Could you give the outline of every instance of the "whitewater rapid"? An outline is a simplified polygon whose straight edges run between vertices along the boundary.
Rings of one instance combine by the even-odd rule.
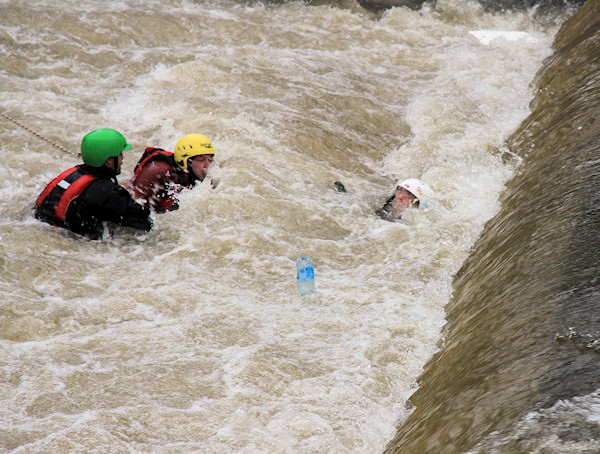
[[[0,64],[0,110],[73,154],[56,149],[12,122],[2,120],[0,176],[0,377],[0,449],[9,452],[345,452],[381,452],[409,411],[405,406],[425,363],[436,350],[454,277],[487,220],[497,212],[505,182],[512,177],[520,161],[502,145],[529,112],[533,77],[550,50],[551,41],[562,19],[544,19],[527,12],[491,14],[472,2],[447,0],[417,11],[394,7],[379,19],[355,4],[311,6],[297,1],[271,7],[224,1],[207,2],[122,0],[117,2],[1,1],[0,46],[5,57]],[[122,179],[127,179],[146,145],[172,148],[181,135],[197,131],[210,137],[216,150],[212,179],[183,194],[179,211],[155,217],[155,227],[148,235],[118,229],[114,238],[90,242],[35,221],[30,214],[31,203],[49,180],[77,162],[78,144],[85,133],[102,126],[120,130],[134,148],[124,159]],[[374,214],[402,177],[423,178],[437,194],[429,209],[408,214],[400,224],[383,221]],[[305,255],[314,258],[317,293],[301,298],[296,295],[295,260]],[[481,44],[467,32],[488,28],[526,31],[533,40]],[[338,179],[348,188],[345,195],[331,190]]]

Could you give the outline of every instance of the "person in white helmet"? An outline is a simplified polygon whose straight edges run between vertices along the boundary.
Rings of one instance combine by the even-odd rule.
[[[430,197],[431,191],[427,185],[418,179],[411,178],[411,179],[400,180],[397,185],[395,192],[386,202],[383,207],[375,212],[384,220],[393,221],[401,219],[403,213],[406,209],[417,208],[426,206],[426,199]]]

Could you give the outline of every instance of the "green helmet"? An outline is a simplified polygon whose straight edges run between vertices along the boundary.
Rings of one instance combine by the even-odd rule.
[[[116,157],[124,151],[132,148],[127,142],[123,135],[117,131],[112,129],[99,129],[89,133],[83,138],[81,146],[81,155],[84,163],[93,167],[100,167],[105,164],[106,160],[111,157]]]

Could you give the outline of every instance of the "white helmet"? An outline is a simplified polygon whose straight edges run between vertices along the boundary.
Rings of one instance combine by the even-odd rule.
[[[396,187],[401,187],[405,189],[409,192],[419,200],[419,206],[426,208],[427,206],[427,201],[433,196],[433,192],[429,186],[419,180],[414,178],[409,178],[411,179],[399,180]]]

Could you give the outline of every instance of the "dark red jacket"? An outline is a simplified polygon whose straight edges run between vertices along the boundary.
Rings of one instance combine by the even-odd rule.
[[[159,148],[148,147],[136,165],[131,183],[126,186],[133,194],[134,198],[144,204],[149,205],[157,212],[171,211],[178,209],[178,195],[185,188],[192,188],[196,182],[195,176],[191,173],[182,169],[176,164],[172,153]]]

